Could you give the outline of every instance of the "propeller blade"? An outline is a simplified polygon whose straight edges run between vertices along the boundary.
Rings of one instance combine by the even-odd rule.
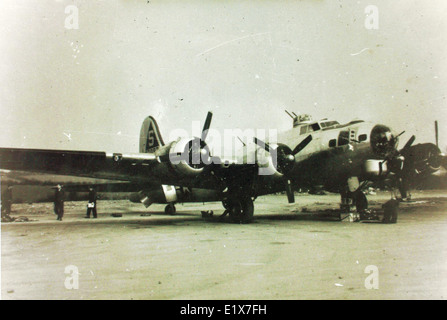
[[[292,153],[294,155],[298,154],[300,152],[311,142],[313,138],[312,135],[310,135],[304,139],[300,144],[296,146]]]
[[[406,150],[411,147],[411,146],[414,142],[416,138],[414,134],[407,142],[403,148],[402,151],[405,150]]]
[[[445,169],[447,170],[447,157],[446,155],[442,155],[441,157],[442,165],[444,168]]]
[[[268,152],[270,152],[270,148],[271,149],[269,145],[263,141],[255,137],[254,139],[254,143]]]
[[[286,182],[286,192],[288,200],[288,203],[294,203],[295,201],[295,196],[292,187],[291,182],[292,181],[288,180]]]
[[[203,141],[205,141],[208,134],[209,129],[211,124],[212,116],[213,115],[212,112],[208,112],[205,122],[202,132],[201,139]]]
[[[438,140],[438,136],[439,138],[438,133],[438,121],[435,121],[435,133],[436,145],[439,149]]]
[[[200,164],[201,160],[201,149],[200,140],[198,139],[194,139],[192,142],[191,146],[190,159],[190,165],[196,165]]]

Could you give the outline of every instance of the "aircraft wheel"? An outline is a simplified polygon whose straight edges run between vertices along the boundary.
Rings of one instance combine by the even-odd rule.
[[[367,209],[368,207],[368,201],[366,196],[362,191],[358,191],[354,196],[356,208],[357,212],[361,212]]]
[[[223,199],[225,200],[222,200],[222,204],[225,209],[229,210],[231,206],[231,202],[227,199]]]
[[[254,213],[254,208],[253,201],[249,198],[247,199],[234,201],[230,206],[229,210],[229,214],[231,219],[234,223],[249,223],[252,221]]]
[[[168,204],[165,208],[165,214],[169,215],[173,215],[177,212],[176,211],[175,205],[171,204]]]

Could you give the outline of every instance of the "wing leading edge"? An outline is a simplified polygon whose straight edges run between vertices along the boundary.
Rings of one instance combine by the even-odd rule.
[[[4,148],[0,148],[0,168],[10,170],[16,170],[54,174],[98,178],[102,178],[127,181],[140,181],[145,180],[145,170],[139,170],[143,167],[152,167],[158,163],[155,155],[150,153],[144,154],[132,154],[128,155],[120,154],[111,154],[104,152],[54,150],[32,149]]]

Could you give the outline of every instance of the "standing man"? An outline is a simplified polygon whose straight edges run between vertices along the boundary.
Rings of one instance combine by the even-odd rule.
[[[84,218],[90,218],[90,214],[93,210],[93,218],[97,218],[97,210],[96,208],[97,194],[93,187],[90,187],[89,190],[88,201],[86,217]]]
[[[54,211],[57,216],[57,220],[62,221],[62,220],[64,213],[64,191],[61,185],[57,185],[57,187],[55,191],[54,210]]]
[[[1,216],[2,220],[5,219],[9,220],[10,218],[11,211],[12,205],[12,187],[10,186],[9,185],[1,198]]]

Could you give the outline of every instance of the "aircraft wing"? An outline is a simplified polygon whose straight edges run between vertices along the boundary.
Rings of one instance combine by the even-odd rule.
[[[200,172],[193,175],[181,171],[182,165],[171,164],[166,160],[162,161],[155,153],[143,153],[129,154],[82,151],[8,148],[0,148],[0,169],[70,176],[112,180],[123,182],[128,182],[139,185],[179,185],[191,187],[213,189],[223,189],[222,179],[229,174],[233,175],[236,166],[244,169],[247,165],[231,165],[231,169],[223,165],[210,165]],[[215,173],[219,173],[219,178]]]
[[[32,149],[0,148],[0,169],[14,170],[52,174],[95,178],[139,182],[144,182],[149,178],[143,174],[148,170],[140,170],[143,168],[148,168],[152,167],[158,163],[157,158],[154,154],[111,154],[104,152],[78,151],[54,150]]]
[[[201,136],[190,139],[181,138],[168,144],[163,143],[156,121],[151,116],[145,119],[142,126],[140,136],[140,153],[130,154],[82,151],[5,148],[0,148],[0,169],[24,171],[122,181],[129,182],[133,184],[172,185],[205,189],[224,190],[228,188],[236,190],[242,186],[252,189],[257,188],[256,194],[275,192],[277,188],[277,181],[282,186],[278,189],[284,189],[286,181],[282,177],[281,171],[288,171],[295,160],[295,156],[312,140],[311,135],[303,140],[293,151],[286,147],[275,148],[257,139],[255,140],[259,147],[263,148],[267,154],[279,153],[278,164],[281,169],[277,171],[272,161],[268,161],[264,169],[264,164],[258,164],[255,150],[247,154],[245,160],[230,162],[222,162],[220,158],[211,156],[205,140],[211,123],[212,113],[208,112]],[[258,175],[258,169],[269,172]]]
[[[122,154],[101,152],[57,150],[6,148],[0,148],[0,169],[18,171],[91,178],[113,180],[119,183],[118,190],[128,181],[132,186],[163,185],[173,185],[207,189],[223,190],[230,185],[239,185],[246,184],[247,180],[257,176],[257,166],[253,164],[240,163],[222,164],[211,164],[193,174],[189,172],[189,167],[185,172],[181,171],[182,164],[176,165],[160,159],[155,153]],[[263,183],[251,181],[262,187]],[[278,189],[284,188],[282,182]],[[269,180],[268,185],[274,181]],[[269,189],[268,193],[273,191]]]
[[[86,185],[84,186],[94,185],[116,183],[131,183],[126,181],[109,180],[105,179],[99,179],[84,177],[76,177],[63,175],[59,175],[35,172],[30,172],[14,170],[6,170],[0,169],[0,174],[2,183],[9,185],[28,185],[51,186],[56,186],[57,184],[64,185]]]

